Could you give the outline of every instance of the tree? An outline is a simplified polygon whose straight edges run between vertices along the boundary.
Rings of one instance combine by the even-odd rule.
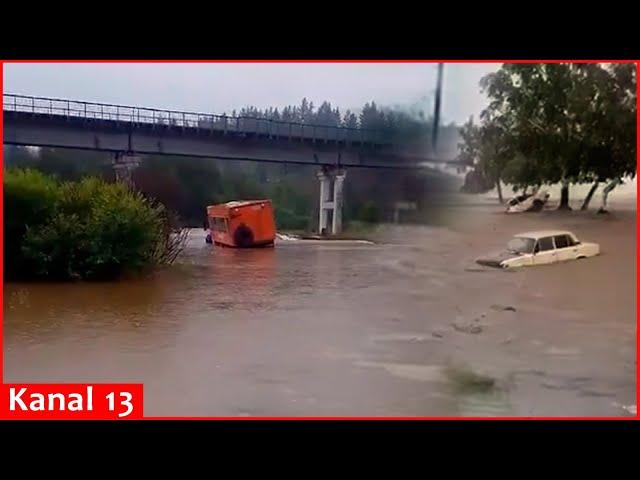
[[[342,122],[342,126],[348,128],[358,128],[358,119],[356,115],[352,112],[349,110],[347,110],[344,115]]]
[[[459,145],[459,151],[458,160],[468,165],[474,165],[474,172],[469,178],[475,177],[473,183],[495,186],[497,190],[500,204],[504,202],[501,183],[506,165],[513,156],[513,149],[510,142],[508,129],[504,124],[504,119],[491,116],[491,112],[485,111],[482,118],[482,124],[478,126],[474,125],[472,117],[460,130],[462,141]]]
[[[378,129],[383,129],[386,127],[385,122],[385,115],[383,111],[378,109],[375,102],[365,104],[360,114],[359,124],[360,128],[367,129],[377,130]]]
[[[473,168],[465,175],[465,181],[460,190],[465,193],[483,193],[491,189],[494,185],[485,177],[485,169],[479,166],[481,152],[480,131],[480,127],[474,124],[473,117],[470,117],[468,121],[460,128],[460,134],[461,142],[458,143],[458,155],[456,160],[467,166]]]
[[[338,107],[336,107],[332,112],[332,120],[331,124],[335,126],[340,126],[342,121],[340,111]]]
[[[315,116],[315,122],[319,125],[334,125],[334,120],[333,111],[329,102],[325,101],[319,107]]]
[[[310,124],[314,124],[314,106],[313,102],[308,101],[305,96],[302,100],[299,110],[300,122]]]
[[[545,179],[550,182],[562,181],[562,196],[559,208],[568,208],[568,195],[569,181],[578,173],[575,167],[579,164],[573,150],[576,144],[572,141],[570,123],[566,117],[568,102],[567,96],[571,86],[570,77],[570,68],[568,64],[504,64],[499,71],[482,78],[481,86],[490,99],[489,107],[483,112],[484,116],[489,117],[509,126],[508,138],[527,159],[536,159],[556,167],[550,172],[552,177]]]
[[[603,203],[599,211],[605,212],[608,194],[628,176],[635,177],[636,167],[636,137],[635,133],[637,112],[636,93],[636,70],[633,64],[616,64],[605,66],[587,64],[582,67],[581,72],[583,76],[581,87],[592,94],[591,108],[584,114],[585,129],[582,173],[584,180],[594,182],[581,208],[586,210],[593,195],[601,182],[607,183],[603,192]]]
[[[293,116],[292,107],[288,106],[282,109],[281,121],[289,122],[293,121]]]
[[[623,175],[635,174],[635,70],[633,66],[567,63],[541,64],[504,64],[499,71],[482,78],[481,87],[490,98],[490,104],[483,114],[505,127],[503,140],[510,144],[512,159],[504,165],[515,183],[523,184],[560,182],[562,186],[559,209],[569,209],[569,186],[571,182],[602,181],[607,178],[617,183]]]

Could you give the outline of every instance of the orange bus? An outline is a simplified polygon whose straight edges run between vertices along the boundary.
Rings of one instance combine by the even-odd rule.
[[[209,231],[206,241],[218,245],[241,248],[265,246],[273,246],[276,232],[272,203],[270,200],[246,200],[244,201],[233,201],[222,204],[207,206],[207,212]]]

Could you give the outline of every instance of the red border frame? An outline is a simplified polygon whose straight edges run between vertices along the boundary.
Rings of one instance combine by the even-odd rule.
[[[199,59],[189,60],[180,59],[172,60],[168,59],[158,60],[134,60],[130,59],[120,60],[76,60],[66,60],[62,59],[54,60],[26,60],[22,59],[18,60],[4,60],[0,59],[0,63],[233,63],[299,63],[303,64],[310,63],[392,63],[461,63],[465,64],[472,63],[576,63],[638,63],[640,60],[607,60],[603,59],[595,60],[592,59],[588,60],[546,60],[542,59],[526,60],[508,60],[504,59],[490,60],[457,60],[435,59],[423,60],[425,59],[408,59],[404,60],[392,59],[363,60],[363,59],[332,59],[319,60],[297,59],[265,59],[197,60]]]
[[[3,156],[4,146],[3,142],[3,147],[0,151],[0,161],[3,163],[0,166],[0,181],[2,181],[2,185],[0,189],[3,193],[0,197],[0,224],[2,227],[2,233],[0,233],[0,249],[3,254],[0,258],[0,273],[3,287],[0,292],[0,308],[2,309],[0,312],[0,345],[2,346],[2,350],[0,353],[0,384],[4,384],[4,365],[3,361],[4,355],[3,329],[4,317],[4,242],[4,196],[3,186],[4,160]],[[0,61],[0,92],[4,92],[3,88],[4,66],[4,62]],[[3,131],[3,115],[0,119],[0,135],[4,140]]]
[[[594,63],[636,63],[637,77],[640,73],[640,60],[507,60],[503,59],[493,60],[437,60],[433,59],[399,60],[395,59],[379,60],[364,60],[360,59],[346,60],[279,60],[275,59],[261,60],[250,59],[242,60],[36,60],[0,60],[0,91],[3,91],[3,83],[4,65],[11,63],[440,63],[554,63],[571,62]],[[231,420],[236,421],[259,420],[377,420],[499,420],[507,421],[512,420],[609,420],[626,421],[640,420],[640,416],[637,412],[635,417],[338,417],[334,416],[328,417],[226,417],[222,416],[208,417],[145,416],[143,420]],[[640,333],[638,329],[638,314],[639,310],[636,297],[636,406],[640,393],[638,363],[638,352],[640,348]],[[636,140],[637,144],[637,165],[640,165],[640,109],[637,108]],[[636,268],[640,267],[640,258],[637,251],[640,232],[636,214]],[[3,366],[4,348],[0,353],[0,383],[4,384],[4,371]],[[0,226],[4,225],[3,195],[0,199]],[[0,345],[3,345],[3,309],[0,315]],[[0,170],[0,181],[3,181],[4,162],[2,150],[0,152],[0,159],[2,163]],[[4,286],[3,258],[0,258],[0,273]],[[4,287],[0,293],[0,308],[4,306]],[[636,208],[640,207],[637,184],[636,191]],[[3,136],[3,119],[0,117],[0,136]],[[3,250],[3,235],[0,234],[0,250]],[[636,295],[640,292],[640,288],[636,277]],[[640,85],[637,85],[637,97],[640,97]],[[640,99],[637,98],[637,106],[640,106]]]

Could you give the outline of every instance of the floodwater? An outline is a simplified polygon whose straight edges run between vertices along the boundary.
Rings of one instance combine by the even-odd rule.
[[[274,249],[236,250],[206,245],[202,230],[193,230],[187,249],[177,264],[143,279],[98,284],[6,284],[4,295],[4,377],[6,382],[144,382],[145,415],[156,416],[538,416],[626,415],[636,405],[635,211],[603,218],[576,213],[563,219],[544,212],[514,219],[481,206],[473,219],[448,228],[398,226],[379,229],[377,243],[280,241]],[[510,273],[476,266],[472,259],[506,242],[517,231],[558,227],[558,221],[586,240],[600,241],[604,253],[597,258]]]

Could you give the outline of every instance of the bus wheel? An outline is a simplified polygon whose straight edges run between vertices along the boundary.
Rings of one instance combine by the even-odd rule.
[[[234,242],[237,247],[251,247],[254,242],[254,236],[252,231],[249,227],[242,223],[234,232]]]

